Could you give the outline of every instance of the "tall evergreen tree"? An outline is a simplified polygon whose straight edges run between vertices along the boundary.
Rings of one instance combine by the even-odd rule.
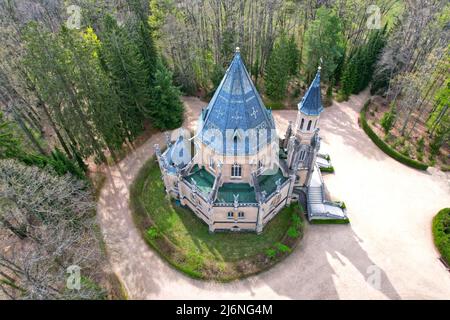
[[[152,89],[152,95],[155,100],[155,107],[151,110],[150,115],[152,120],[152,124],[156,127],[163,130],[179,128],[182,125],[184,108],[180,98],[180,93],[178,88],[173,85],[172,80],[172,75],[168,69],[163,64],[159,64],[158,68],[155,75],[154,87]]]
[[[288,43],[287,38],[283,35],[275,44],[265,69],[264,81],[265,85],[265,91],[268,97],[275,101],[279,101],[284,97],[286,90],[290,72],[290,66],[289,64],[290,60]]]
[[[344,53],[343,40],[340,21],[337,15],[332,10],[322,6],[317,10],[315,20],[311,22],[305,34],[305,50],[306,64],[305,68],[307,73],[308,81],[312,78],[316,71],[321,59],[322,59],[322,78],[326,81],[330,81]]]
[[[289,72],[290,76],[293,76],[297,75],[299,70],[300,52],[295,41],[295,39],[293,35],[289,38],[289,39],[287,43],[287,52],[288,62]]]
[[[385,43],[385,37],[386,27],[380,30],[376,30],[371,33],[366,43],[356,48],[352,54],[350,54],[345,64],[340,81],[341,88],[339,93],[341,98],[342,99],[346,100],[350,94],[356,94],[365,89],[371,80],[373,75],[375,63]]]
[[[51,120],[56,123],[61,130],[68,138],[70,143],[84,159],[94,154],[96,160],[105,161],[104,150],[104,144],[99,133],[94,126],[86,102],[88,98],[77,86],[81,80],[79,57],[75,57],[68,41],[71,35],[69,31],[64,29],[58,34],[50,33],[34,23],[30,23],[24,33],[26,55],[22,62],[32,86],[41,102],[40,105]]]
[[[150,87],[148,81],[148,72],[143,58],[138,47],[134,41],[129,38],[128,34],[124,28],[120,27],[112,16],[107,15],[104,19],[102,31],[100,37],[102,44],[101,57],[103,61],[103,66],[111,78],[113,87],[119,97],[121,118],[126,128],[131,140],[143,131],[143,120],[149,117],[151,108]]]

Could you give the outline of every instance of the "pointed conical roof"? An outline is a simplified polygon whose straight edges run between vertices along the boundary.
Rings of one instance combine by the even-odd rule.
[[[298,105],[299,110],[306,115],[311,116],[318,116],[323,111],[323,107],[321,101],[320,78],[320,67],[312,83],[308,89],[306,93]]]
[[[203,139],[205,130],[214,129],[221,131],[225,138],[225,131],[229,129],[234,130],[242,130],[245,132],[250,129],[266,129],[269,131],[275,128],[274,120],[270,111],[265,108],[260,96],[252,82],[251,78],[246,69],[243,62],[238,47],[232,61],[206,110],[202,113],[203,121],[203,126],[201,136],[203,142],[216,149],[213,142],[208,139]],[[245,150],[245,154],[254,153],[247,146]],[[226,148],[226,143],[222,143],[219,148]],[[265,141],[258,144],[258,151],[261,146]],[[217,152],[224,153],[225,150],[216,150]]]

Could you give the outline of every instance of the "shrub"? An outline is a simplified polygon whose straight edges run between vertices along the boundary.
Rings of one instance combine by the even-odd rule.
[[[410,155],[410,149],[409,145],[404,145],[404,146],[401,151],[401,155],[402,154],[407,157],[411,156]]]
[[[287,235],[292,238],[297,238],[299,235],[299,233],[297,229],[293,226],[289,227],[289,228],[287,232]]]
[[[432,228],[434,240],[434,242],[443,259],[450,265],[450,208],[446,208],[441,210],[440,210],[433,220],[433,224]]]
[[[371,129],[366,120],[365,114],[367,107],[370,103],[370,98],[365,104],[362,109],[360,113],[360,124],[363,129],[372,141],[384,152],[391,157],[400,162],[408,166],[421,170],[425,170],[429,167],[426,164],[416,161],[405,156],[395,150],[385,143],[381,138],[377,136],[375,132]]]
[[[299,97],[301,93],[301,89],[300,86],[296,86],[292,93],[292,97],[294,98],[298,98]]]
[[[416,156],[418,161],[423,161],[423,153],[417,153],[417,155]]]
[[[157,228],[155,227],[150,227],[147,231],[147,235],[149,238],[149,239],[153,240],[157,238],[159,236],[159,232]]]
[[[336,97],[336,101],[339,102],[347,101],[349,97],[347,96],[349,95],[346,95],[340,90],[337,95]]]
[[[323,172],[334,173],[334,167],[330,166],[332,167],[320,167],[320,171]]]
[[[292,225],[296,228],[298,228],[302,226],[302,221],[300,217],[294,212],[292,214]]]
[[[333,102],[333,98],[332,85],[330,84],[327,89],[324,101],[324,106],[327,106],[325,107],[331,106]]]
[[[274,101],[266,99],[264,103],[266,107],[266,108],[270,109],[275,110],[285,109],[283,102],[279,101]]]
[[[265,254],[266,254],[267,257],[271,259],[275,258],[276,254],[276,250],[272,248],[268,248],[270,249],[267,249]]]
[[[396,109],[394,103],[391,107],[390,111],[384,113],[383,117],[381,118],[380,123],[386,133],[387,133],[392,129],[396,115]]]
[[[283,253],[290,252],[291,250],[288,246],[279,242],[278,241],[275,245],[276,249],[281,252]]]
[[[424,143],[424,138],[422,137],[418,140],[417,145],[417,152],[419,153],[423,153],[424,149],[425,141]]]

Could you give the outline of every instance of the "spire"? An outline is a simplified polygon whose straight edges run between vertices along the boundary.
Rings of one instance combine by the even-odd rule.
[[[227,129],[236,130],[243,130],[245,134],[249,129],[266,129],[270,133],[271,129],[276,129],[272,115],[265,107],[259,94],[254,85],[241,57],[239,48],[237,46],[233,59],[207,108],[205,112],[201,139],[207,144],[216,149],[215,145],[210,141],[205,141],[204,134],[206,130],[213,129],[221,131],[224,137]],[[246,147],[245,153],[248,154],[255,152]],[[226,147],[226,142],[218,146],[222,149],[222,145]],[[215,150],[222,154],[225,150]],[[228,152],[233,150],[226,150]]]
[[[318,116],[323,111],[323,107],[321,102],[320,79],[320,73],[321,67],[319,64],[318,70],[314,79],[303,98],[298,105],[300,111],[306,115],[313,116]]]

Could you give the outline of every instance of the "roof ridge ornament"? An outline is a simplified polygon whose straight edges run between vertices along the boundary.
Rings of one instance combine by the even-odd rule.
[[[236,47],[235,50],[236,53],[240,53],[240,47]]]

